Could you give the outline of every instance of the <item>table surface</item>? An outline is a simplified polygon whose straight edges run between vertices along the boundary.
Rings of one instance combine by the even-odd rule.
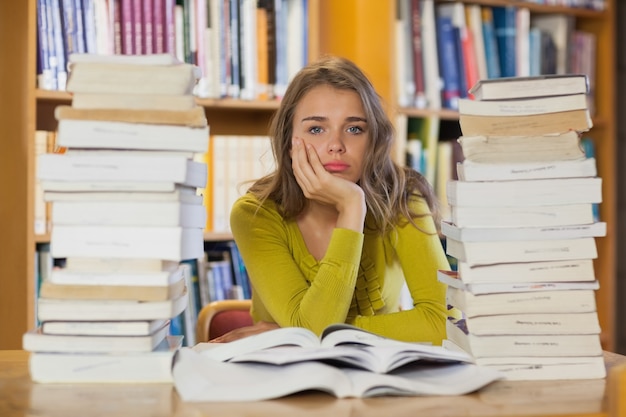
[[[333,417],[428,416],[432,417],[479,416],[484,417],[507,416],[543,416],[614,417],[626,415],[626,356],[605,352],[605,360],[609,374],[609,379],[562,381],[498,381],[475,393],[463,396],[423,397],[383,397],[364,399],[337,399],[329,395],[310,392],[275,400],[247,403],[186,403],[181,401],[172,384],[39,384],[31,382],[28,370],[28,352],[16,350],[0,350],[0,417],[78,416],[137,417],[165,417],[242,416],[303,417],[327,415]]]

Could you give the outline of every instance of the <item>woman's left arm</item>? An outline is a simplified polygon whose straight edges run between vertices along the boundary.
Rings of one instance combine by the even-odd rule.
[[[445,325],[447,311],[445,298],[446,286],[437,280],[437,269],[450,269],[449,264],[431,216],[416,218],[416,223],[421,231],[411,224],[397,227],[396,232],[392,232],[389,244],[393,245],[404,274],[410,294],[413,300],[414,309],[392,313],[370,316],[358,316],[352,324],[373,332],[396,339],[417,342],[429,342],[439,345],[446,336]],[[423,206],[419,205],[420,212],[427,210],[425,202]]]

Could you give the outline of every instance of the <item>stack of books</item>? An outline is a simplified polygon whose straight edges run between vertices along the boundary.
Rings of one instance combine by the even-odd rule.
[[[40,289],[37,311],[39,326],[23,334],[23,348],[30,352],[30,370],[32,379],[39,382],[170,382],[172,355],[181,344],[181,337],[170,336],[170,321],[185,311],[188,304],[189,268],[181,265],[181,261],[202,257],[206,212],[197,191],[207,183],[207,165],[194,159],[195,154],[206,152],[209,144],[209,130],[204,110],[189,99],[199,74],[195,66],[178,62],[168,55],[124,56],[73,55],[67,88],[74,95],[72,105],[56,107],[58,126],[57,144],[66,149],[65,153],[40,155],[38,162],[38,176],[44,190],[45,199],[52,202],[51,257],[66,259],[65,267],[53,270]]]
[[[474,356],[476,363],[503,371],[508,379],[521,380],[603,378],[605,374],[595,296],[598,285],[594,275],[593,260],[597,257],[596,238],[606,235],[606,224],[595,219],[593,208],[602,201],[601,178],[597,177],[595,160],[585,155],[580,145],[580,133],[592,128],[585,98],[588,82],[583,74],[522,78],[503,78],[479,82],[471,91],[477,99],[460,101],[460,123],[463,135],[459,140],[465,157],[458,165],[458,180],[448,182],[447,197],[452,216],[442,223],[442,232],[446,239],[446,252],[459,263],[455,272],[439,271],[439,280],[447,284],[447,303],[454,309],[448,322],[446,346],[467,351]]]

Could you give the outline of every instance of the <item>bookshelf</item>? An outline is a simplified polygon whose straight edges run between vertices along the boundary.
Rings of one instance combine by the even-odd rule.
[[[56,124],[52,113],[55,106],[69,103],[70,95],[66,93],[37,90],[35,81],[36,63],[36,0],[2,2],[0,8],[1,58],[13,65],[4,65],[0,71],[3,96],[0,114],[4,152],[0,153],[1,177],[0,229],[4,236],[0,248],[0,349],[21,349],[22,334],[34,323],[34,259],[36,243],[49,241],[49,236],[34,236],[33,221],[34,153],[32,140],[36,129],[55,130]],[[313,58],[326,54],[343,55],[359,64],[372,80],[391,114],[399,113],[417,117],[437,116],[443,121],[455,123],[456,112],[423,110],[395,107],[395,78],[394,23],[396,8],[395,0],[368,1],[354,0],[309,0],[309,23],[310,31],[309,56]],[[528,7],[532,13],[561,13],[575,15],[578,28],[595,33],[598,39],[596,100],[597,114],[591,134],[596,144],[599,173],[603,180],[604,201],[601,206],[601,218],[609,224],[608,236],[598,240],[600,257],[596,262],[597,275],[602,287],[597,293],[598,309],[603,331],[602,338],[605,350],[613,350],[614,344],[616,243],[615,226],[616,221],[615,136],[615,24],[614,19],[616,0],[606,0],[607,8],[601,12],[523,2],[515,2],[519,6]],[[278,105],[274,102],[199,99],[198,103],[204,106],[213,134],[266,134],[269,120]],[[503,6],[511,2],[503,0],[476,0],[471,3],[489,6]],[[221,240],[223,236],[206,235],[205,240]]]
[[[615,27],[616,0],[606,0],[605,10],[597,11],[545,5],[524,1],[512,2],[504,0],[470,0],[462,3],[486,6],[515,6],[528,8],[531,14],[564,14],[574,16],[577,29],[594,33],[597,37],[596,96],[596,113],[593,121],[594,126],[587,136],[592,137],[595,142],[599,176],[603,179],[603,202],[600,206],[600,216],[608,225],[608,236],[597,239],[599,256],[595,263],[596,275],[601,285],[596,294],[598,313],[602,329],[601,337],[604,349],[613,350],[615,346],[615,314],[616,302],[614,298],[616,283],[616,209],[617,205],[615,152],[616,148],[615,86],[616,82]],[[324,22],[326,30],[320,33],[320,53],[340,54],[352,59],[364,69],[385,101],[391,114],[401,113],[411,117],[438,117],[442,123],[454,123],[458,118],[458,114],[450,110],[433,110],[396,107],[394,62],[396,57],[394,47],[394,21],[396,14],[396,1],[363,2],[359,0],[320,0],[320,21]],[[435,0],[435,4],[450,2],[443,0]]]

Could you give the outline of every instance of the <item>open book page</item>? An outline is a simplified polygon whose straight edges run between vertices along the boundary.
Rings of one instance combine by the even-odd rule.
[[[500,374],[496,371],[474,365],[460,363],[410,368],[396,374],[380,374],[352,369],[337,368],[320,362],[302,362],[281,366],[253,363],[242,364],[221,362],[206,357],[190,348],[182,348],[177,355],[173,369],[174,384],[183,401],[256,401],[277,398],[303,391],[314,390],[328,393],[338,398],[355,397],[367,397],[385,395],[407,396],[420,395],[460,395],[472,392],[500,378]]]
[[[412,362],[421,361],[472,362],[471,356],[432,345],[404,342],[383,337],[349,325],[338,324],[329,326],[323,333],[321,340],[312,332],[303,328],[282,328],[258,334],[229,343],[224,344],[202,343],[193,348],[208,358],[221,361],[242,362],[255,362],[278,365],[308,361],[321,361],[355,367],[373,372],[384,373]]]
[[[259,350],[282,346],[319,347],[320,344],[319,339],[313,332],[307,329],[298,327],[285,327],[249,336],[229,343],[199,343],[192,348],[196,351],[200,352],[205,356],[214,360],[227,361],[239,355]]]
[[[380,373],[386,373],[412,363],[419,362],[435,363],[440,362],[459,362],[472,363],[472,357],[462,352],[448,350],[439,346],[434,346],[404,343],[404,346],[347,346],[343,345],[326,347],[301,347],[285,346],[245,353],[232,358],[230,362],[242,363],[247,362],[252,362],[281,365],[307,361],[320,361],[339,366],[345,366],[357,368],[371,372]]]

